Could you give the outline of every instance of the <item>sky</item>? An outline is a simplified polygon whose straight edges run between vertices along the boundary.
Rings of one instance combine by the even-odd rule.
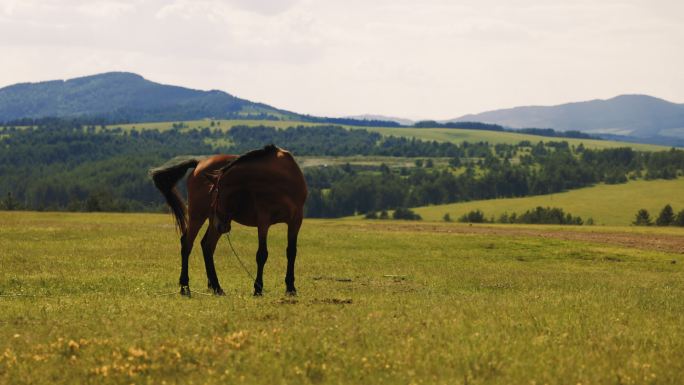
[[[648,94],[684,104],[684,1],[678,0],[419,0],[0,0],[0,87],[16,83],[70,78],[111,71],[133,71],[153,81],[199,89],[219,89],[243,98],[301,113],[325,116],[378,114],[416,119],[450,119],[469,113],[523,105],[548,105],[599,98],[603,99],[626,93]]]

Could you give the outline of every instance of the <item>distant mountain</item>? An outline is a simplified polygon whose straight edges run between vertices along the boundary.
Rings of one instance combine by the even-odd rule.
[[[124,72],[111,72],[66,80],[58,80],[33,83],[22,83],[0,88],[0,123],[26,118],[69,117],[103,118],[112,123],[190,120],[208,118],[222,119],[240,118],[292,120],[362,126],[411,126],[417,123],[410,120],[379,115],[362,115],[345,118],[328,118],[299,114],[239,98],[219,90],[204,91],[152,82],[137,74]],[[490,111],[461,117],[446,122],[479,122],[513,128],[550,128],[561,131],[579,131],[612,139],[684,146],[684,104],[677,104],[646,95],[622,95],[608,100],[596,100],[551,106],[532,106]]]
[[[246,117],[274,118],[293,117],[299,115],[263,104],[241,99],[219,90],[204,91],[156,83],[145,79],[140,75],[124,72],[112,72],[71,79],[11,85],[0,89],[0,122],[24,118],[57,117],[99,117],[118,122],[136,122],[185,120],[208,118],[223,118]]]
[[[674,137],[684,137],[684,104],[677,104],[661,99],[645,95],[622,95],[606,100],[595,100],[551,106],[531,106],[497,110],[463,116],[450,121],[476,121],[497,124],[513,128],[535,127],[542,128],[552,128],[558,130],[574,130],[596,134],[616,135],[635,138]]]
[[[415,123],[413,120],[402,118],[385,116],[381,115],[365,114],[363,115],[349,116],[344,118],[359,120],[374,121],[384,121],[395,122],[401,125],[408,126],[412,125]]]

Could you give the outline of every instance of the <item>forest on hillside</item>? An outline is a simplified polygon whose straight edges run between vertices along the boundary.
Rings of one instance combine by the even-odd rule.
[[[238,126],[226,132],[210,127],[199,129],[185,129],[182,124],[171,130],[125,130],[85,124],[77,120],[50,119],[34,127],[0,126],[0,206],[5,209],[92,211],[164,211],[163,198],[154,188],[147,174],[148,169],[179,155],[207,155],[219,153],[242,153],[272,143],[289,150],[297,156],[382,156],[415,159],[411,167],[367,164],[307,167],[304,171],[310,194],[306,208],[308,217],[337,217],[381,210],[482,199],[547,194],[601,183],[623,183],[630,179],[671,179],[684,174],[684,151],[675,149],[659,152],[641,152],[626,148],[593,150],[559,141],[532,143],[526,140],[514,145],[463,142],[458,144],[385,136],[362,129],[348,130],[338,126],[296,127],[281,129],[265,126],[254,127]]]

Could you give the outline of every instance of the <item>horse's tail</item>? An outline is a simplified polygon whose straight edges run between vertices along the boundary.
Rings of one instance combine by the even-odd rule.
[[[175,218],[177,227],[185,235],[187,228],[187,210],[186,205],[175,186],[179,180],[183,178],[187,170],[196,167],[199,162],[196,158],[178,157],[171,160],[162,166],[155,168],[149,170],[149,174],[153,180],[156,188],[162,193]]]

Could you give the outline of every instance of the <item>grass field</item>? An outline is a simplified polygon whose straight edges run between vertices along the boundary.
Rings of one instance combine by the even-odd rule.
[[[379,156],[297,156],[297,163],[303,168],[324,166],[325,165],[330,166],[334,165],[338,166],[348,164],[358,166],[379,166],[384,164],[391,168],[409,168],[416,167],[415,160],[419,159],[423,161],[427,159],[431,159],[435,168],[444,168],[448,167],[450,158],[419,158],[401,157]]]
[[[5,384],[194,384],[283,384],[287,383],[382,384],[679,384],[684,370],[684,276],[682,254],[626,244],[489,232],[486,227],[451,224],[306,220],[302,229],[297,266],[298,298],[284,297],[284,227],[272,228],[263,298],[251,297],[251,281],[231,256],[224,240],[217,250],[217,270],[227,297],[203,296],[206,281],[200,252],[192,251],[190,275],[194,298],[182,298],[176,294],[179,265],[177,236],[168,215],[32,213],[0,212],[0,383]],[[257,237],[254,230],[234,225],[233,244],[252,270]],[[618,228],[611,230],[629,238],[643,236],[642,229]],[[657,229],[647,229],[649,239],[658,239]],[[536,227],[560,234],[568,229]]]
[[[625,226],[630,225],[639,209],[644,208],[648,210],[654,221],[662,208],[667,204],[671,204],[676,213],[684,208],[684,179],[680,178],[675,180],[631,181],[625,184],[611,185],[599,185],[555,194],[517,198],[511,198],[475,201],[441,205],[427,206],[413,209],[426,220],[440,221],[447,212],[453,220],[468,212],[478,209],[484,212],[487,218],[493,216],[497,218],[504,212],[521,214],[527,210],[540,206],[545,207],[559,207],[572,214],[580,216],[585,220],[591,217],[597,225]]]
[[[460,143],[464,141],[473,142],[485,141],[491,144],[516,144],[522,141],[527,140],[533,143],[555,141],[564,141],[572,145],[576,146],[583,143],[585,147],[595,149],[622,147],[630,147],[636,150],[649,151],[658,151],[667,150],[668,147],[655,145],[620,142],[604,140],[596,140],[565,138],[554,138],[532,135],[508,132],[503,132],[479,130],[452,129],[438,128],[387,128],[386,127],[369,129],[385,135],[389,135],[409,137],[413,137],[424,140],[432,140],[444,142]]]
[[[250,126],[268,126],[278,128],[286,128],[294,126],[315,126],[320,124],[316,123],[304,122],[260,120],[242,120],[237,119],[233,120],[213,120],[216,124],[212,128],[228,130],[233,127],[243,125]],[[175,123],[183,123],[185,129],[198,129],[210,127],[212,120],[203,119],[199,120],[176,122],[159,122],[143,123],[119,124],[108,126],[112,128],[120,127],[124,130],[139,129],[156,129],[161,131],[171,129]]]
[[[564,141],[576,146],[583,142],[585,147],[596,149],[622,147],[630,147],[636,150],[649,151],[662,151],[670,148],[663,146],[601,140],[595,140],[564,138],[557,138],[515,133],[478,130],[432,128],[380,127],[360,127],[344,126],[350,129],[365,129],[376,132],[386,136],[393,136],[413,138],[432,141],[459,143],[466,141],[475,142],[485,141],[491,144],[515,144],[528,139],[531,143],[555,141]],[[238,125],[256,126],[263,125],[279,128],[287,128],[293,126],[316,126],[322,124],[305,122],[249,120],[216,120],[221,123],[214,127],[227,130]],[[163,130],[170,129],[175,122],[158,122],[156,123],[141,123],[122,125],[115,125],[111,127],[120,127],[125,130],[134,128],[141,129],[154,129]],[[188,129],[202,128],[210,126],[209,120],[183,121]]]

